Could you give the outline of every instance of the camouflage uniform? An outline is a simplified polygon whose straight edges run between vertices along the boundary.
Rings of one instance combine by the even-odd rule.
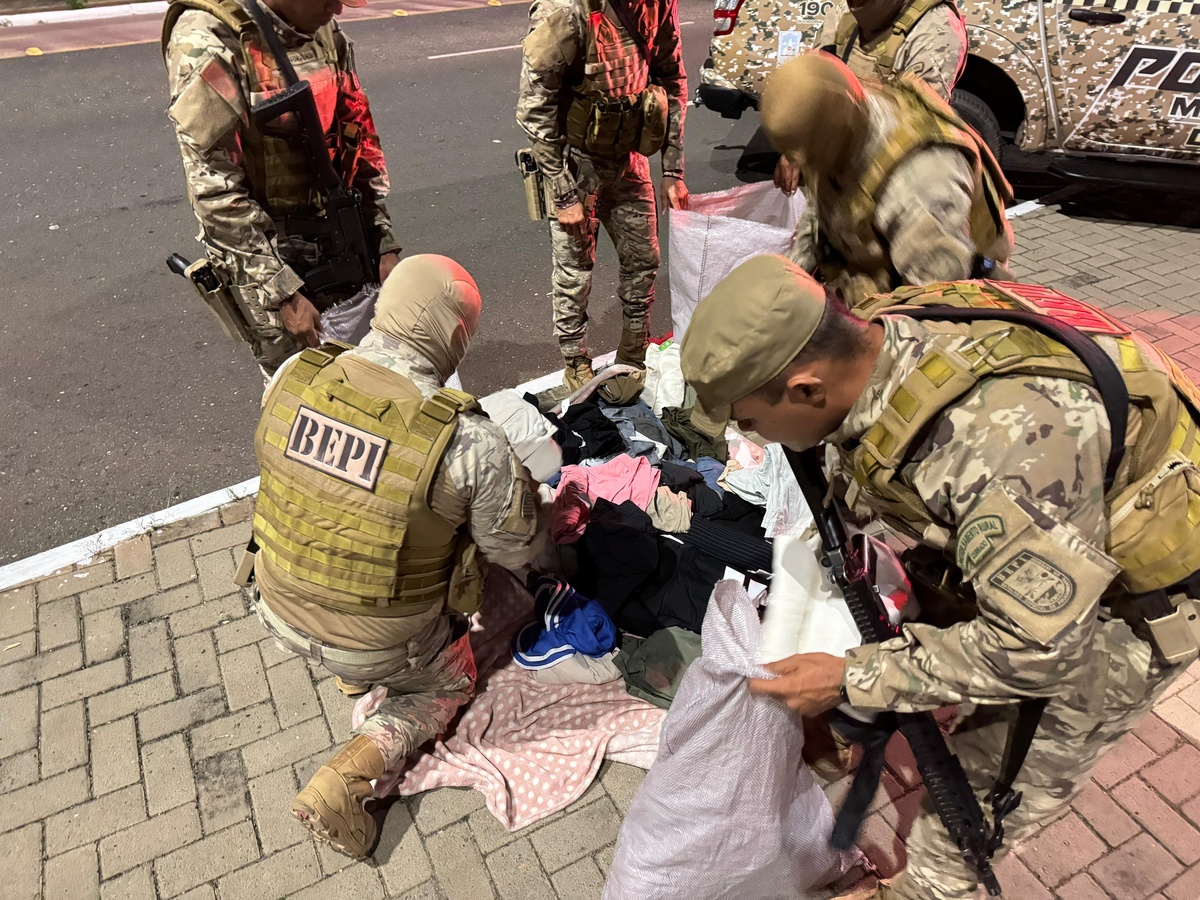
[[[947,102],[965,66],[967,53],[967,35],[962,17],[953,3],[941,3],[920,17],[900,47],[893,65],[893,75],[909,74],[926,82]],[[889,28],[865,49],[858,36],[844,48],[838,49],[834,41],[840,24],[850,11],[844,0],[835,0],[814,36],[813,46],[833,52],[846,63],[856,76],[865,81],[879,81],[881,77],[873,52],[892,35]]]
[[[978,188],[974,168],[962,150],[948,146],[932,146],[912,152],[897,165],[879,195],[869,235],[857,233],[846,198],[857,183],[854,173],[866,173],[897,127],[897,108],[884,89],[867,87],[868,132],[848,174],[838,178],[847,188],[843,192],[824,182],[818,192],[807,191],[809,200],[799,222],[790,258],[807,271],[815,271],[827,254],[820,251],[823,242],[845,259],[847,272],[836,283],[851,307],[868,294],[889,291],[900,284],[913,285],[969,278],[978,251],[970,233],[971,208]],[[1002,234],[981,254],[1002,264],[1008,260],[1013,248],[1012,229],[1005,223]]]
[[[552,277],[554,332],[565,360],[588,356],[585,341],[588,304],[599,224],[603,224],[616,246],[620,268],[618,292],[622,305],[624,331],[647,334],[660,255],[657,234],[657,209],[648,159],[636,152],[616,157],[593,156],[567,144],[564,118],[574,85],[579,82],[588,45],[588,16],[582,0],[536,0],[530,9],[531,29],[525,42],[516,119],[531,140],[533,153],[545,178],[549,196],[561,210],[578,201],[584,204],[588,235],[582,241],[572,237],[552,218],[553,273]],[[617,48],[635,57],[617,61],[604,57],[612,68],[624,67],[632,76],[611,92],[612,98],[639,94],[650,83],[662,85],[668,97],[668,127],[662,154],[663,175],[683,178],[683,127],[687,101],[686,76],[682,61],[677,4],[671,0],[649,0],[626,6],[641,22],[640,32],[650,48],[652,63],[648,66],[636,49]]]
[[[285,84],[264,42],[256,35],[244,49],[233,30],[208,12],[189,8],[179,18],[164,49],[171,95],[170,114],[181,150],[189,196],[201,229],[199,238],[225,278],[251,330],[254,356],[268,373],[300,347],[295,339],[281,328],[278,307],[304,286],[300,273],[321,261],[317,245],[285,231],[285,214],[315,211],[306,159],[303,171],[288,172],[287,195],[309,194],[304,204],[278,203],[268,196],[268,185],[255,183],[254,173],[264,171],[264,160],[247,158],[250,137],[249,107],[282,90]],[[348,129],[357,131],[359,155],[352,183],[363,194],[371,248],[380,255],[399,250],[384,203],[390,187],[385,161],[366,96],[356,74],[352,44],[334,21],[313,35],[299,33],[263,4],[294,64],[299,78],[311,82],[328,143],[338,144]],[[309,297],[320,309],[341,297]]]
[[[348,683],[382,685],[388,696],[354,733],[371,738],[391,772],[422,744],[444,732],[459,708],[471,699],[476,671],[461,617],[452,616],[441,606],[411,616],[382,618],[340,613],[273,592],[260,578],[261,602],[270,609],[266,617],[260,608],[259,617],[284,648],[321,664]],[[435,513],[451,522],[466,523],[475,546],[489,562],[516,571],[529,564],[538,549],[539,536],[546,531],[536,519],[513,518],[512,510],[536,511],[536,502],[521,503],[525,495],[537,496],[534,487],[499,427],[479,413],[463,413],[430,493],[430,506]],[[347,352],[410,378],[425,398],[434,395],[442,383],[432,363],[415,350],[373,330],[358,347]],[[323,660],[322,648],[361,651],[361,660]],[[270,620],[273,613],[301,634],[301,640],[289,639]]]
[[[1037,735],[1015,786],[1025,797],[1019,809],[1006,820],[1006,848],[1069,804],[1102,752],[1128,733],[1182,668],[1161,665],[1148,644],[1100,605],[1112,606],[1110,583],[1120,569],[1105,551],[1108,528],[1103,481],[1111,436],[1098,392],[1083,383],[1048,377],[1016,376],[986,379],[941,415],[901,471],[901,481],[922,499],[935,526],[925,532],[924,543],[953,550],[977,597],[979,615],[947,628],[908,622],[899,638],[849,651],[844,681],[850,704],[861,710],[925,711],[959,703],[959,724],[950,741],[982,799],[996,779],[1015,702],[1028,697],[1050,698]],[[884,344],[869,383],[830,442],[842,455],[834,474],[853,486],[850,453],[877,420],[895,391],[935,345],[958,349],[970,338],[899,317],[883,317]],[[909,898],[974,898],[977,881],[928,804],[916,819],[908,844],[908,874],[882,895]],[[870,510],[870,499],[851,486],[846,500]],[[1135,433],[1141,420],[1133,407],[1129,433]],[[1120,490],[1129,479],[1120,473],[1113,489]]]

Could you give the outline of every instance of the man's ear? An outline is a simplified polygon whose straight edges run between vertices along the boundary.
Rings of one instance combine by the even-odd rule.
[[[786,391],[789,401],[794,404],[804,405],[814,407],[823,407],[827,399],[827,388],[824,380],[817,374],[810,369],[799,369],[788,378]]]

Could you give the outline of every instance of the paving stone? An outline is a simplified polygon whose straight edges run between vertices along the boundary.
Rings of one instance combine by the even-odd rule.
[[[156,860],[154,867],[160,892],[164,897],[171,897],[251,863],[258,858],[258,848],[253,829],[249,822],[244,822],[172,852]]]
[[[223,550],[195,559],[202,594],[207,599],[215,599],[238,591],[241,587],[235,583],[236,568],[230,552]]]
[[[558,820],[537,831],[531,838],[534,847],[548,872],[553,873],[582,857],[596,851],[616,839],[620,823],[616,810],[611,801],[606,798],[588,805],[574,814]]]
[[[0,664],[14,663],[34,656],[37,644],[37,636],[36,631],[29,631],[22,634],[12,636],[5,639],[0,639]]]
[[[259,648],[264,665],[269,669],[296,657],[293,653],[280,645],[273,637],[268,637],[259,641]]]
[[[1034,876],[1017,855],[1010,854],[997,864],[995,872],[1004,890],[1006,896],[1023,900],[1054,900],[1054,895]]]
[[[223,654],[257,642],[263,640],[264,628],[256,617],[247,617],[221,625],[213,631],[219,652]]]
[[[87,616],[99,611],[139,601],[155,593],[158,589],[153,573],[151,572],[128,579],[85,591],[79,597],[82,615]]]
[[[271,697],[257,646],[247,646],[220,656],[219,660],[227,701],[231,710],[236,710],[264,702]]]
[[[231,595],[215,601],[210,601],[198,606],[172,614],[169,619],[172,635],[179,637],[214,627],[226,621],[244,616],[246,611],[241,595]]]
[[[1038,832],[1036,839],[1025,844],[1018,852],[1022,860],[1043,883],[1053,887],[1067,880],[1076,873],[1084,869],[1107,851],[1105,844],[1091,831],[1077,814],[1072,812]]]
[[[448,900],[489,900],[495,896],[482,856],[472,840],[470,830],[465,822],[458,822],[426,838],[426,847],[431,858],[438,882]]]
[[[646,772],[634,766],[617,763],[609,763],[605,762],[606,770],[601,773],[600,780],[605,790],[612,799],[622,817],[628,812],[629,806],[645,777]]]
[[[36,687],[30,687],[24,690],[0,697],[0,758],[11,756],[32,749],[38,745],[38,696]]]
[[[481,792],[468,788],[444,788],[434,791],[428,791],[417,795],[409,801],[415,823],[422,834],[431,834],[485,806]]]
[[[1181,809],[1185,816],[1198,826],[1200,826],[1200,797],[1196,797],[1184,804]]]
[[[904,868],[906,864],[906,849],[904,841],[880,813],[865,817],[857,844],[883,877],[890,877]]]
[[[95,845],[89,844],[47,860],[44,867],[44,888],[46,900],[92,900],[99,895],[99,882]]]
[[[290,896],[287,900],[345,900],[349,898],[356,900],[379,900],[385,896],[384,889],[377,874],[370,867],[363,865],[350,865],[331,877],[326,878]]]
[[[1096,881],[1117,898],[1147,897],[1173,880],[1183,869],[1182,865],[1150,835],[1143,833],[1105,856],[1088,871]]]
[[[321,873],[312,841],[306,841],[219,879],[218,884],[221,900],[260,900],[264,895],[264,888],[268,888],[272,896],[289,897],[292,893],[320,880]]]
[[[53,856],[78,846],[98,840],[107,834],[121,830],[146,818],[144,797],[141,785],[133,785],[91,801],[55,814],[47,819],[45,838],[47,856]]]
[[[140,737],[143,742],[153,741],[168,734],[179,732],[218,718],[227,712],[223,695],[219,688],[210,688],[192,695],[139,712],[137,717]]]
[[[157,674],[170,671],[174,668],[166,622],[158,621],[135,626],[130,630],[129,641],[130,679],[135,681]]]
[[[251,816],[246,780],[236,751],[231,751],[196,762],[194,773],[202,824],[205,833],[210,834],[239,823],[250,820]]]
[[[1101,758],[1093,771],[1092,778],[1104,788],[1110,788],[1147,765],[1155,759],[1155,754],[1134,735],[1126,735],[1114,748]]]
[[[253,517],[255,505],[255,497],[247,497],[221,507],[220,511],[222,524],[231,525],[248,521]]]
[[[116,658],[125,647],[125,630],[122,613],[119,607],[99,611],[83,618],[84,635],[84,649],[88,666]]]
[[[251,778],[270,772],[331,747],[331,741],[323,719],[316,718],[279,732],[242,748],[242,754],[247,774]]]
[[[1109,894],[1105,891],[1086,873],[1080,873],[1057,890],[1057,897],[1061,900],[1110,900]],[[1007,882],[1003,882],[1003,886],[1007,891],[1009,887]]]
[[[83,700],[42,714],[40,743],[42,774],[44,778],[70,770],[87,763],[88,749]]]
[[[42,709],[47,710],[102,693],[127,682],[126,663],[124,659],[115,659],[89,667],[44,682],[42,686]]]
[[[101,897],[105,900],[157,900],[157,892],[154,885],[150,867],[144,866],[107,881],[101,882]]]
[[[219,511],[212,510],[203,514],[164,525],[150,533],[151,543],[156,546],[173,542],[222,527]]]
[[[484,854],[489,854],[503,846],[517,839],[529,829],[523,829],[519,832],[508,832],[486,807],[472,813],[467,820],[471,829],[476,844]]]
[[[165,672],[88,699],[89,720],[93,727],[120,718],[153,708],[171,700],[176,696],[174,682],[171,674]]]
[[[191,764],[182,735],[174,735],[163,740],[145,744],[142,748],[142,756],[148,809],[151,816],[157,816],[161,813],[186,803],[190,804],[196,797],[196,786]]]
[[[0,695],[23,688],[35,683],[42,683],[81,668],[83,664],[81,647],[76,644],[7,664],[0,668]]]
[[[191,548],[187,540],[182,540],[171,543],[159,545],[154,548],[155,566],[160,588],[164,590],[189,582],[197,578],[197,573],[194,565]]]
[[[203,884],[179,896],[179,900],[215,900],[216,894],[214,887],[210,884]]]
[[[128,610],[127,623],[132,626],[153,622],[192,608],[201,603],[202,599],[197,584],[186,584],[173,589],[154,593],[130,604]],[[172,628],[172,636],[177,637],[182,636]]]
[[[604,885],[605,877],[590,857],[585,857],[554,874],[552,878],[554,889],[558,892],[549,896],[568,897],[572,900],[600,900]]]
[[[396,802],[388,809],[373,857],[389,894],[394,896],[415,887],[431,877],[432,870],[427,853],[408,809],[403,802]]]
[[[39,768],[39,755],[37,750],[31,750],[24,753],[0,759],[0,794],[4,794],[31,784],[38,780]]]
[[[610,846],[594,854],[593,858],[603,875],[607,878],[611,868],[613,857],[615,853],[615,846]]]
[[[174,641],[175,668],[182,693],[189,694],[204,688],[220,684],[220,673],[211,632],[201,631],[180,638]]]
[[[307,837],[307,832],[299,825],[290,812],[290,805],[298,789],[291,768],[284,768],[248,781],[254,818],[263,852],[269,854],[298,843]]]
[[[1090,780],[1088,784],[1072,803],[1072,809],[1082,817],[1092,829],[1098,833],[1110,846],[1115,847],[1132,837],[1141,830],[1137,823],[1125,813],[1109,794]]]
[[[190,539],[193,556],[197,558],[224,548],[236,546],[245,546],[251,535],[251,526],[249,522],[241,522],[200,534]]]
[[[114,547],[114,559],[116,567],[116,578],[120,580],[151,571],[154,562],[151,542],[148,535],[144,534],[122,542]]]
[[[241,710],[198,726],[192,729],[191,738],[193,758],[198,761],[222,752],[250,744],[278,731],[278,724],[273,710],[269,704],[262,704],[251,708]],[[262,774],[276,767],[270,767],[257,774]]]
[[[408,891],[403,894],[398,896],[398,900],[443,900],[435,880],[432,879],[419,886]]]
[[[114,574],[112,567],[107,561],[96,565],[77,569],[73,571],[52,576],[37,583],[37,595],[39,603],[46,603],[72,595],[76,595],[112,583]]]
[[[350,731],[352,709],[354,704],[352,699],[344,696],[337,688],[335,679],[331,676],[318,680],[316,688],[326,720],[335,741],[341,741],[348,739]]]
[[[174,850],[201,839],[201,825],[195,804],[188,804],[146,820],[122,831],[102,837],[99,844],[101,875],[108,879],[149,862]]]
[[[1200,793],[1200,750],[1189,744],[1185,744],[1144,769],[1140,774],[1143,779],[1153,787],[1169,802],[1178,805]]]
[[[42,823],[35,823],[4,835],[4,852],[0,854],[0,884],[4,884],[6,895],[14,900],[42,900]],[[4,822],[0,827],[9,824]]]
[[[498,895],[505,900],[555,900],[559,895],[543,870],[540,862],[528,838],[522,838],[487,856],[486,864]],[[559,888],[563,896],[582,899],[585,895],[571,890],[565,891]],[[589,858],[581,861],[589,864],[595,872],[595,867]],[[568,872],[573,866],[563,870],[562,874]],[[568,875],[567,881],[573,881]]]
[[[33,584],[0,593],[0,639],[9,638],[33,630],[36,624],[36,613],[35,592]]]
[[[280,726],[286,728],[322,714],[321,706],[314,688],[309,668],[299,656],[293,658],[267,671],[267,678]]]
[[[1155,793],[1141,778],[1130,778],[1114,789],[1113,796],[1147,831],[1184,863],[1189,865],[1200,860],[1200,833]]]
[[[134,717],[130,716],[92,729],[90,737],[91,753],[92,793],[97,797],[115,790],[137,783],[141,777],[136,731]]]
[[[1171,900],[1195,900],[1200,897],[1200,867],[1193,866],[1186,870],[1183,874],[1164,889],[1163,894]]]
[[[69,597],[63,599],[41,604],[38,609],[38,630],[39,650],[43,652],[55,648],[76,643],[80,640],[78,605],[76,597]]]

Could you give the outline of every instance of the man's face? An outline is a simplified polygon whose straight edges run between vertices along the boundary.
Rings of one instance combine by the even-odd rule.
[[[307,34],[313,33],[328,23],[343,11],[343,4],[338,0],[278,0],[272,6],[296,29]]]
[[[743,431],[756,432],[769,441],[779,443],[795,451],[802,451],[817,445],[837,428],[836,414],[831,413],[828,403],[795,402],[795,391],[788,389],[777,403],[769,403],[762,394],[753,394],[732,403],[732,414]]]

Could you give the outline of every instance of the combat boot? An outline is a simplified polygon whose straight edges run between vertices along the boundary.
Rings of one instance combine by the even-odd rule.
[[[567,360],[563,378],[564,384],[572,393],[578,390],[592,380],[595,376],[590,358],[583,356],[579,356]]]
[[[371,689],[371,685],[362,685],[346,683],[339,675],[336,679],[336,684],[338,689],[344,696],[351,697],[356,697],[368,693]]]
[[[316,839],[357,860],[365,858],[375,844],[378,829],[374,819],[365,811],[364,804],[372,795],[371,781],[383,776],[386,763],[370,738],[360,735],[355,737],[321,768],[292,802],[292,813]]]
[[[599,389],[601,394],[606,401],[615,405],[627,405],[634,402],[641,394],[645,386],[645,361],[647,349],[647,333],[643,330],[633,331],[623,328],[621,338],[614,364],[632,366],[642,371],[617,375],[604,382]]]

